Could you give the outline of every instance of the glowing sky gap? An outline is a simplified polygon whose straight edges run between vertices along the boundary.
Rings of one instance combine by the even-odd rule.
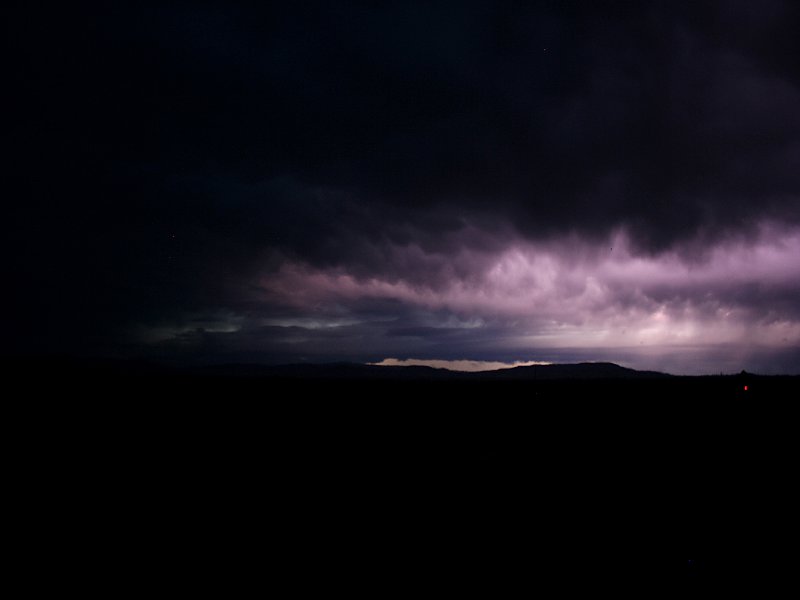
[[[542,361],[517,361],[508,363],[496,361],[456,360],[416,359],[405,359],[387,358],[379,362],[369,363],[368,364],[380,366],[426,366],[434,368],[441,368],[456,371],[475,372],[505,369],[524,366],[548,365],[553,363]]]

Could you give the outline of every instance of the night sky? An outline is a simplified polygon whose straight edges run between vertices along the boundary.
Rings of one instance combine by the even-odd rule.
[[[176,363],[446,360],[511,362],[609,360],[626,366],[689,374],[729,372],[800,373],[800,3],[787,0],[651,1],[403,2],[28,2],[5,10],[6,157],[3,197],[3,353],[145,358]]]

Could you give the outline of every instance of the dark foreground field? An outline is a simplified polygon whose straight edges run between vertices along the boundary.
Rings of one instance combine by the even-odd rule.
[[[388,377],[340,376],[345,366],[317,376],[236,369],[185,371],[116,364],[18,364],[5,380],[21,384],[5,401],[12,497],[19,507],[15,519],[26,528],[19,551],[62,566],[48,572],[68,589],[181,591],[190,587],[230,594],[247,584],[267,590],[290,585],[296,594],[323,590],[355,593],[476,591],[496,595],[521,585],[527,590],[561,589],[702,592],[774,586],[787,565],[752,563],[749,571],[718,564],[688,577],[676,550],[685,546],[721,556],[752,550],[777,551],[796,533],[797,379],[744,375],[716,378],[626,377],[551,379],[539,372],[535,378],[445,377],[425,372]]]

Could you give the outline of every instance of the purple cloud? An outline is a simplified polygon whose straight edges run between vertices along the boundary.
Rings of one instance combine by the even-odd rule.
[[[261,300],[268,306],[280,306],[306,318],[335,319],[347,314],[350,318],[369,320],[371,311],[395,316],[413,313],[427,315],[433,331],[437,323],[493,332],[496,346],[531,350],[577,348],[600,350],[638,348],[645,355],[648,349],[707,348],[734,346],[785,348],[800,345],[800,307],[795,299],[800,278],[800,229],[782,227],[774,223],[761,223],[747,236],[735,236],[718,241],[699,255],[684,247],[654,255],[637,253],[623,230],[608,239],[590,243],[571,236],[538,243],[516,237],[501,247],[478,251],[469,250],[469,231],[462,232],[465,239],[452,250],[427,253],[416,245],[399,246],[389,243],[382,253],[386,260],[381,269],[352,271],[347,265],[322,268],[294,261],[283,262],[277,271],[261,278]]]

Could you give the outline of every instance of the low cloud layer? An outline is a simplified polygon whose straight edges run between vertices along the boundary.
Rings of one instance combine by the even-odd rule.
[[[800,307],[797,302],[800,273],[800,230],[765,222],[746,235],[728,237],[698,254],[691,246],[656,255],[637,255],[623,230],[600,242],[587,243],[572,237],[537,244],[523,238],[507,239],[505,246],[483,247],[469,242],[476,232],[470,229],[451,236],[449,247],[426,251],[415,245],[399,246],[387,242],[382,266],[373,265],[374,251],[364,265],[323,267],[282,258],[258,278],[240,312],[194,319],[171,329],[167,324],[146,331],[142,340],[191,352],[228,353],[229,358],[313,360],[341,359],[378,362],[385,358],[437,360],[520,362],[610,359],[641,368],[669,368],[676,372],[696,374],[716,370],[748,368],[770,373],[786,369],[800,343]]]

